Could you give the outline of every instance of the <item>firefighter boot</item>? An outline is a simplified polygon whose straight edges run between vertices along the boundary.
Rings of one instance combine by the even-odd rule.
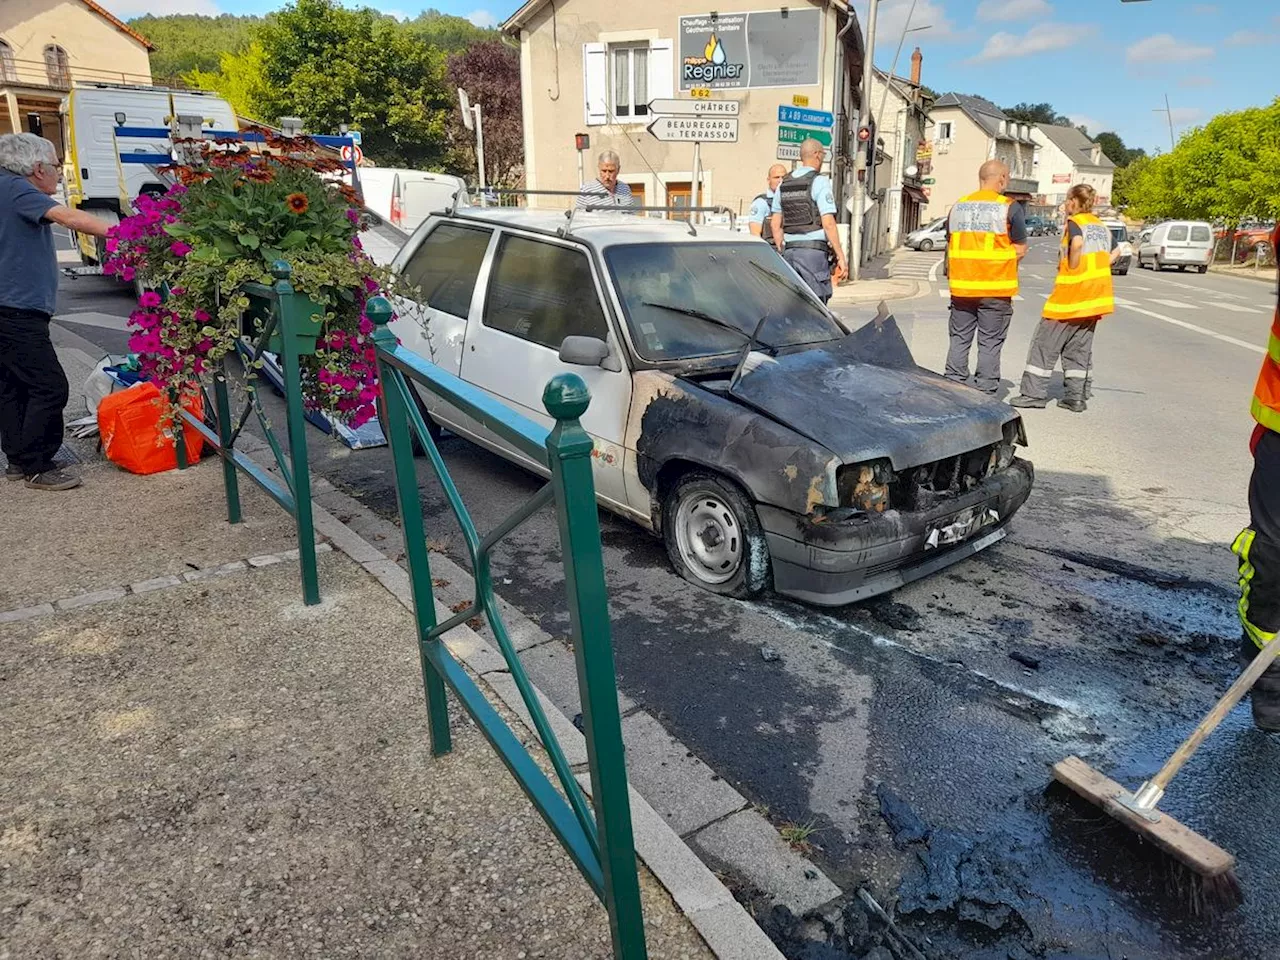
[[[1280,660],[1275,660],[1253,686],[1250,696],[1255,725],[1260,729],[1269,732],[1280,732]],[[1240,658],[1243,663],[1248,664],[1258,655],[1259,648],[1246,633],[1242,639]]]

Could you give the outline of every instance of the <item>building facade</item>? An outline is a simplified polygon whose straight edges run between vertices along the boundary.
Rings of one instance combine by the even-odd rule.
[[[752,199],[765,188],[768,167],[781,157],[798,158],[798,128],[780,121],[780,107],[833,113],[835,128],[828,131],[828,171],[837,147],[847,156],[851,139],[848,117],[857,117],[863,46],[856,17],[842,0],[799,0],[790,6],[766,8],[756,0],[727,0],[703,7],[693,0],[654,0],[641,6],[601,0],[529,0],[501,28],[520,41],[526,182],[529,191],[573,191],[596,176],[596,156],[608,148],[621,157],[621,180],[629,185],[640,204],[652,207],[723,206],[740,215],[748,212]],[[656,118],[647,104],[656,99],[692,100],[696,97],[739,101],[737,142],[704,139],[698,148],[702,195],[694,189],[694,142],[662,142],[646,129]],[[833,164],[839,197],[850,196],[852,171],[839,159]],[[567,198],[533,194],[529,204],[564,208]],[[589,150],[575,150],[575,134],[589,135]]]
[[[1115,165],[1084,133],[1073,127],[1037,124],[1032,131],[1037,144],[1035,165],[1043,206],[1057,209],[1066,199],[1067,192],[1074,184],[1087,184],[1093,186],[1097,192],[1096,208],[1110,207]]]
[[[988,159],[1000,159],[1008,165],[1011,179],[1005,194],[1025,205],[1032,202],[1039,192],[1035,169],[1035,143],[1031,124],[1013,120],[991,102],[977,97],[949,93],[937,98],[930,112],[932,122],[932,178],[936,182],[925,187],[930,201],[928,211],[931,217],[946,215],[959,198],[977,189],[979,167]]]
[[[52,141],[63,156],[63,139],[60,112],[61,99],[74,83],[98,83],[136,85],[151,85],[148,40],[93,0],[0,0],[0,133],[35,132]]]
[[[870,106],[876,117],[877,153],[868,211],[866,256],[875,256],[901,245],[907,234],[927,221],[929,199],[924,190],[933,182],[929,145],[932,98],[924,92],[921,82],[922,55],[918,47],[912,55],[910,78],[892,76],[878,69],[873,70]]]

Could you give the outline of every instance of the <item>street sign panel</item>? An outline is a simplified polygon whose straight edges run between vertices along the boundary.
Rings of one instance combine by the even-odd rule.
[[[781,105],[778,109],[778,123],[829,128],[834,125],[834,117],[831,112]]]
[[[777,146],[777,151],[776,158],[780,160],[789,160],[798,161],[800,158],[800,153],[799,144],[779,143]]]
[[[792,100],[792,105],[795,107],[809,107],[809,96],[802,94],[794,94]]]
[[[711,116],[738,116],[740,109],[740,100],[693,100],[671,99],[655,99],[649,103],[650,113],[656,116],[667,115],[684,116],[688,115]]]
[[[810,138],[816,139],[825,146],[830,146],[833,137],[830,132],[815,128],[806,128],[786,126],[778,126],[778,142],[799,144],[804,140]]]
[[[734,117],[677,116],[663,116],[655,119],[646,129],[659,141],[706,142],[737,142],[738,138],[739,120]]]
[[[351,130],[346,135],[358,146],[362,145],[362,135],[360,131]]]

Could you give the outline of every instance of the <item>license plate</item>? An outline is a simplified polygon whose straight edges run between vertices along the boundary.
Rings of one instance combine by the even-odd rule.
[[[984,507],[974,507],[931,524],[926,530],[925,550],[961,543],[988,524],[998,522],[997,511]]]

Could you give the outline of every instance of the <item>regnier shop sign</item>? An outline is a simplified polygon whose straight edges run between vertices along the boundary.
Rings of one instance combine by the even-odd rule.
[[[821,11],[816,9],[775,10],[696,15],[679,17],[679,90],[698,88],[725,89],[815,85],[819,83]]]

